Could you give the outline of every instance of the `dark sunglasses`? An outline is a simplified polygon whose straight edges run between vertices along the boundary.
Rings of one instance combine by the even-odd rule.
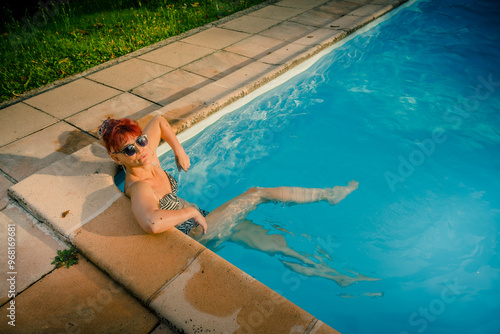
[[[122,151],[118,152],[113,152],[113,154],[117,154],[122,153],[127,155],[128,156],[132,156],[136,153],[136,149],[135,144],[136,144],[141,147],[145,147],[148,143],[147,134],[146,134],[139,136],[136,140],[134,144],[130,144],[125,147]]]

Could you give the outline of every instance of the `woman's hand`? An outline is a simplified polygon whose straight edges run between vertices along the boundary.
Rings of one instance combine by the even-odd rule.
[[[183,151],[175,155],[175,160],[179,173],[181,170],[181,169],[187,172],[190,167],[190,160],[187,154]]]
[[[205,217],[200,213],[197,209],[193,208],[196,212],[196,213],[193,218],[203,229],[203,234],[206,234],[208,228]]]

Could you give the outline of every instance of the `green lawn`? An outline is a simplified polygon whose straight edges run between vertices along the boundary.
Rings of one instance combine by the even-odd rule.
[[[162,0],[56,0],[27,18],[16,21],[12,18],[1,27],[0,54],[0,77],[2,84],[0,94],[0,102],[10,99],[28,91],[77,73],[112,59],[218,19],[262,2],[265,0],[200,0],[196,1]]]

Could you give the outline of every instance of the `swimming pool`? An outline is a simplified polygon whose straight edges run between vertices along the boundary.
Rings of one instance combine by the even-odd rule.
[[[342,286],[327,278],[307,275],[307,271],[289,264],[294,261],[280,254],[267,254],[227,241],[213,249],[221,256],[339,331],[347,333],[498,333],[500,329],[500,308],[498,239],[500,218],[500,116],[500,77],[498,21],[500,13],[494,1],[437,0],[417,2],[330,52],[307,70],[220,119],[183,145],[193,161],[190,173],[176,174],[171,155],[165,154],[161,164],[179,179],[179,195],[209,211],[252,186],[281,186],[323,187],[346,184],[351,178],[360,182],[359,188],[334,208],[324,203],[290,206],[265,203],[247,217],[273,234],[283,235],[292,248],[348,277],[358,274],[377,279]]]

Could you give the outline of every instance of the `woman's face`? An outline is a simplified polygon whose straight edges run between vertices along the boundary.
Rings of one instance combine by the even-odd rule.
[[[114,161],[126,167],[135,167],[142,166],[146,165],[151,162],[152,155],[152,151],[148,146],[147,135],[136,136],[130,135],[127,139],[117,152],[111,152],[110,155]]]

